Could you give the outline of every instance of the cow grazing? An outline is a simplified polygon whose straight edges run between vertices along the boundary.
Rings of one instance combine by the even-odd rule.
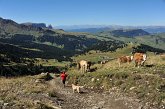
[[[133,59],[135,62],[135,67],[137,67],[138,65],[138,69],[140,65],[141,66],[143,66],[145,61],[146,61],[147,57],[148,56],[144,53],[135,53],[133,57]]]
[[[133,60],[133,56],[122,56],[118,58],[118,60],[119,68],[121,65],[121,63],[129,63]]]
[[[89,61],[81,60],[81,61],[77,63],[77,67],[79,71],[80,70],[83,74],[84,73],[88,71],[90,71],[91,62]]]

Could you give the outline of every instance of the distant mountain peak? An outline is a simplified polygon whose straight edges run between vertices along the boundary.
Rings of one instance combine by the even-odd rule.
[[[3,24],[18,24],[12,20],[8,19],[4,19],[0,17],[0,23]]]

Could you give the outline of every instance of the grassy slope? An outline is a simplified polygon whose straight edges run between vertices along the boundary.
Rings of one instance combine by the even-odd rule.
[[[156,36],[142,36],[136,37],[136,40],[140,43],[142,43],[153,47],[158,48],[165,50],[165,34],[160,34]],[[158,39],[158,43],[156,43],[156,39]]]
[[[97,89],[101,89],[123,93],[129,96],[134,96],[140,99],[141,101],[139,102],[150,102],[149,106],[153,104],[159,106],[164,103],[165,103],[165,93],[164,95],[165,89],[164,90],[165,84],[165,70],[164,72],[165,66],[164,68],[165,62],[165,56],[163,55],[156,55],[156,56],[152,53],[146,53],[148,54],[148,58],[146,62],[146,65],[151,65],[151,67],[143,67],[139,69],[134,67],[134,63],[129,64],[131,65],[126,64],[122,64],[122,68],[119,68],[117,63],[116,58],[122,55],[130,55],[132,45],[130,45],[122,49],[118,49],[117,52],[102,52],[96,53],[95,51],[91,51],[85,55],[81,55],[76,57],[71,57],[76,61],[83,59],[89,60],[96,63],[91,68],[93,69],[97,68],[97,70],[90,73],[82,74],[81,74],[77,71],[75,67],[70,68],[68,71],[69,76],[68,79],[69,83],[77,82],[78,84],[85,85],[85,83],[87,87]],[[45,90],[47,86],[45,85],[38,87],[37,88],[37,84],[29,85],[35,82],[34,81],[33,77],[24,77],[22,78],[16,78],[12,80],[14,81],[5,80],[4,78],[0,79],[3,83],[1,88],[5,88],[4,89],[0,91],[6,90],[14,86],[18,86],[23,84],[27,84],[24,86],[24,90],[23,95],[26,94],[25,95],[29,93],[41,93],[39,92],[45,93],[49,92],[49,90]],[[23,100],[22,96],[17,96],[17,94],[16,93],[8,94],[8,92],[3,93],[2,91],[1,96],[2,97],[0,98],[9,103],[12,97],[13,102],[19,102],[21,106],[25,101],[28,101],[28,106],[30,107],[34,107],[30,98],[24,98]],[[52,65],[54,64],[55,66],[55,60],[48,60],[48,61],[41,59],[37,59],[39,60],[38,62],[46,66]],[[111,61],[103,65],[97,64],[97,62],[103,59],[103,57],[105,57]],[[64,62],[62,63],[56,62],[63,67],[67,65],[70,62]],[[23,90],[18,88],[13,90]],[[4,87],[3,85],[7,85],[9,87]],[[111,60],[112,58],[115,60]],[[77,79],[74,78],[76,77]]]
[[[110,60],[120,56],[123,55],[132,55],[130,54],[132,50],[132,45],[131,44],[126,47],[121,49],[122,48],[117,49],[116,52],[97,52],[96,54],[96,51],[89,51],[88,53],[81,55],[80,55],[76,57],[72,57],[73,60],[78,61],[83,59],[91,61],[97,63],[99,61],[103,60],[104,57]]]
[[[111,40],[113,39],[121,41],[128,43],[129,42],[136,43],[140,43],[148,45],[152,47],[159,48],[165,50],[165,34],[163,33],[158,34],[154,35],[137,36],[132,38],[130,37],[120,37],[114,36],[108,33],[104,33],[105,32],[101,33],[96,34],[100,36],[100,37],[104,37],[106,41],[107,40]],[[158,39],[158,43],[156,43],[156,41],[154,40]]]
[[[99,64],[95,64],[90,68],[92,69],[96,69],[97,67],[97,70],[90,73],[82,74],[81,74],[74,68],[72,68],[68,71],[70,75],[69,76],[69,81],[71,82],[75,82],[75,77],[77,78],[76,81],[79,84],[85,85],[87,86],[98,89],[110,90],[115,89],[115,91],[120,91],[118,92],[124,93],[129,96],[135,96],[140,99],[145,103],[148,102],[152,103],[150,104],[152,107],[152,104],[156,105],[160,105],[165,103],[165,78],[165,55],[156,55],[156,56],[152,53],[146,53],[148,54],[148,58],[145,64],[146,65],[145,67],[137,68],[134,67],[134,63],[128,64],[127,63],[123,64],[121,68],[118,67],[117,59],[111,60],[107,63],[103,65]],[[127,47],[116,52],[95,53],[74,57],[75,60],[79,60],[84,59],[89,60],[95,62],[97,62],[102,59],[99,57],[103,56],[107,56],[111,58],[116,58],[122,55],[130,55],[130,46]]]

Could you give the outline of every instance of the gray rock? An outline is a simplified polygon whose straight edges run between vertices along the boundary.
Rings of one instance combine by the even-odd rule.
[[[5,103],[2,105],[7,106],[9,105],[9,103]]]

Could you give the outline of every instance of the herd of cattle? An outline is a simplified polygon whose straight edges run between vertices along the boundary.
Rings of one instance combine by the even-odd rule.
[[[140,67],[138,66],[143,66],[145,61],[146,61],[147,57],[148,56],[144,53],[136,53],[132,56],[123,56],[118,58],[119,68],[121,63],[125,63],[128,62],[129,63],[133,61],[134,59],[135,63],[136,68],[137,66]]]
[[[122,56],[117,59],[118,60],[119,68],[121,65],[121,63],[129,63],[133,61],[135,62],[135,67],[136,67],[140,68],[138,67],[143,66],[145,61],[146,61],[147,57],[148,56],[144,53],[136,53],[132,56]],[[81,61],[77,63],[77,67],[81,72],[85,72],[90,71],[91,62],[89,61],[81,60]],[[104,64],[107,62],[107,61],[108,60],[104,60],[99,63]]]

